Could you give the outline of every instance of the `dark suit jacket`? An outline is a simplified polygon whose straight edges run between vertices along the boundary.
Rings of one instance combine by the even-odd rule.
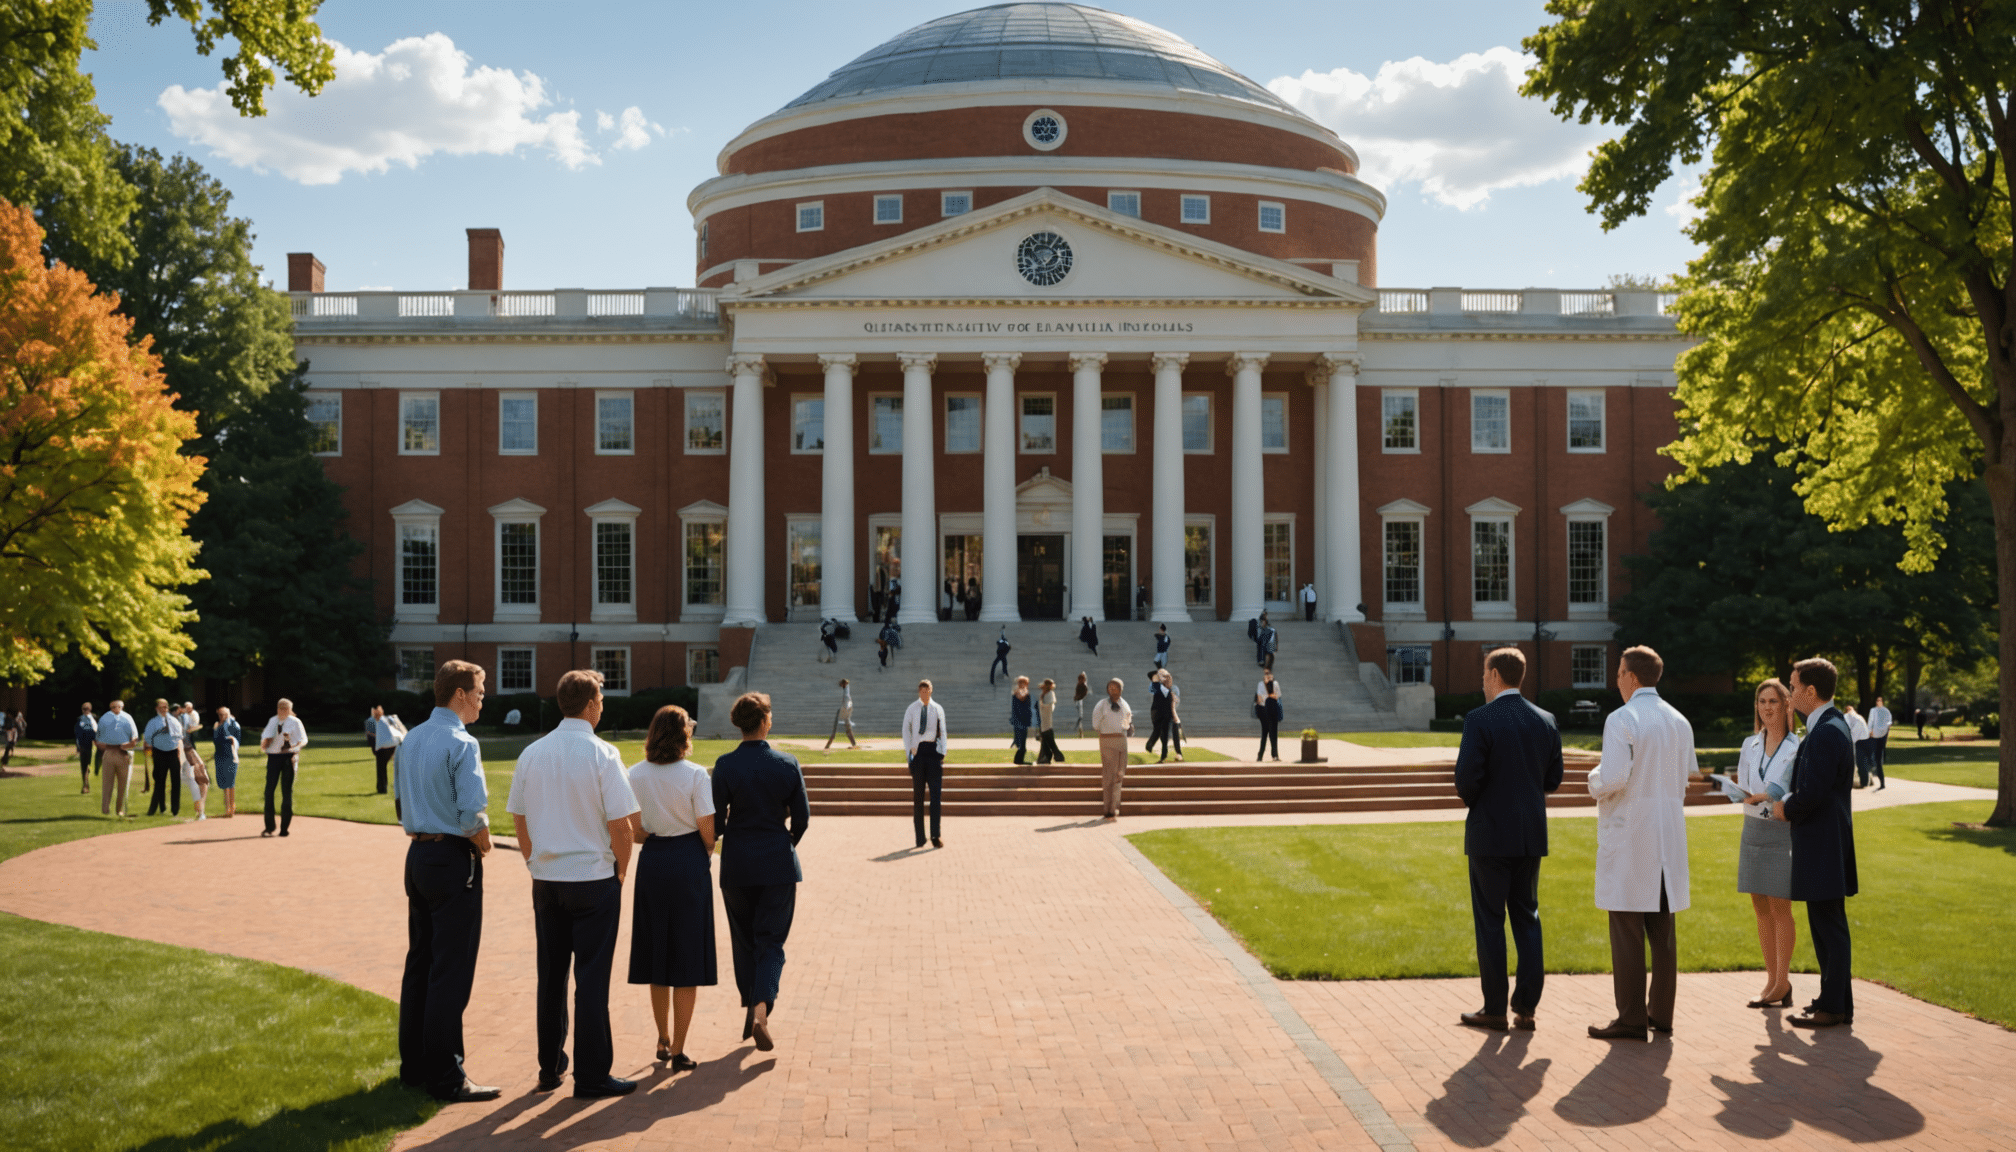
[[[795,850],[809,823],[809,807],[802,772],[794,757],[774,751],[766,741],[746,741],[717,760],[712,775],[712,789],[722,856],[720,883],[723,888],[799,882],[803,878]]]
[[[1469,808],[1465,838],[1465,855],[1535,857],[1549,854],[1545,795],[1558,789],[1564,773],[1562,747],[1554,716],[1516,694],[1508,694],[1467,714],[1455,774],[1456,790]]]
[[[1839,710],[1830,709],[1818,725],[1810,727],[1796,754],[1790,794],[1785,801],[1785,817],[1791,824],[1793,865],[1791,899],[1804,901],[1837,899],[1858,894],[1858,880],[1854,848],[1851,797],[1856,768],[1852,736]]]

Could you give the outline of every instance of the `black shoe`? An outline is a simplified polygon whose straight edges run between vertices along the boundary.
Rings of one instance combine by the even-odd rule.
[[[598,1084],[584,1085],[578,1082],[573,1096],[577,1099],[594,1099],[623,1096],[633,1093],[637,1085],[635,1081],[612,1076],[608,1076]]]
[[[673,1073],[698,1070],[699,1064],[683,1053],[678,1053],[673,1056],[670,1063]]]
[[[564,1074],[570,1066],[570,1061],[566,1053],[562,1052],[556,1069],[550,1074],[542,1072],[537,1083],[536,1091],[547,1092],[556,1090],[562,1083]]]
[[[942,849],[944,845],[942,838],[935,836],[931,838],[931,843],[933,847]]]
[[[277,834],[281,837],[288,837],[290,834],[288,830],[283,829]]]
[[[1648,1019],[1648,1023],[1652,1032],[1666,1034],[1670,1034],[1674,1031],[1671,1022],[1663,1022],[1653,1019]]]
[[[500,1098],[502,1089],[498,1087],[477,1085],[466,1080],[452,1093],[444,1094],[436,1094],[436,1099],[446,1103],[486,1102]]]

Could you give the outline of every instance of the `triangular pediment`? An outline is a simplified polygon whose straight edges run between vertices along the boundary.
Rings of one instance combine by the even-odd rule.
[[[1115,212],[1047,187],[1001,203],[881,241],[793,265],[724,289],[721,306],[876,301],[1015,301],[1019,302],[1146,301],[1182,303],[1324,302],[1342,306],[1369,305],[1377,298],[1372,289]]]
[[[1047,466],[1040,469],[1037,474],[1016,486],[1016,500],[1018,505],[1039,504],[1069,504],[1072,499],[1073,488],[1070,482],[1051,474]]]

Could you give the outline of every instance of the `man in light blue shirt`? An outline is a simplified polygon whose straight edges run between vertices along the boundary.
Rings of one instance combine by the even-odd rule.
[[[101,814],[110,816],[116,812],[121,819],[128,815],[126,797],[130,776],[133,746],[139,741],[139,731],[131,716],[123,712],[123,700],[112,700],[106,714],[99,720],[95,744],[103,756],[101,771]],[[113,804],[116,788],[116,810]]]
[[[462,1015],[470,997],[481,934],[483,877],[482,859],[491,849],[487,811],[489,799],[479,745],[465,727],[480,715],[486,674],[474,663],[452,659],[440,665],[435,678],[436,707],[427,722],[413,729],[400,746],[395,767],[395,791],[400,821],[410,840],[404,873],[409,922],[409,946],[401,989],[399,1035],[402,1081],[447,1102],[486,1101],[501,1095],[500,1088],[471,1084],[465,1072]]]
[[[181,794],[181,768],[186,731],[179,717],[172,713],[167,699],[156,699],[155,716],[149,720],[140,740],[150,751],[154,789],[147,816],[165,813],[178,817]]]

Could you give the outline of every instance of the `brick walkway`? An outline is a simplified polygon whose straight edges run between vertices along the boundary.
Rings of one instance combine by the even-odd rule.
[[[703,991],[689,1051],[704,1067],[674,1079],[649,1063],[653,1033],[643,989],[615,986],[618,1071],[645,1077],[638,1097],[588,1104],[534,1093],[530,885],[514,852],[491,857],[484,948],[468,1024],[472,1073],[506,1089],[496,1105],[448,1107],[396,1148],[1233,1148],[1373,1148],[1373,1140],[1339,1096],[1337,1055],[1398,1127],[1388,1147],[1734,1147],[1766,1140],[1797,1149],[1891,1140],[1911,1149],[2016,1149],[2016,1110],[2004,1089],[2016,1062],[2016,1035],[1863,983],[1856,991],[1862,1019],[1853,1031],[1811,1036],[1739,1006],[1759,982],[1755,973],[1683,976],[1677,1038],[1622,1047],[1581,1038],[1581,1025],[1606,1017],[1604,978],[1550,977],[1540,1033],[1499,1039],[1451,1026],[1475,996],[1471,980],[1259,985],[1131,861],[1114,828],[1053,819],[977,818],[949,824],[946,851],[910,853],[908,821],[858,817],[816,821],[803,849],[807,873],[770,1055],[741,1043],[732,983]],[[399,874],[405,843],[395,828],[303,819],[290,840],[260,840],[257,821],[240,817],[67,843],[0,864],[0,909],[25,916],[290,964],[396,997],[404,940]],[[151,886],[144,906],[134,900],[136,878],[165,870],[194,881]]]

